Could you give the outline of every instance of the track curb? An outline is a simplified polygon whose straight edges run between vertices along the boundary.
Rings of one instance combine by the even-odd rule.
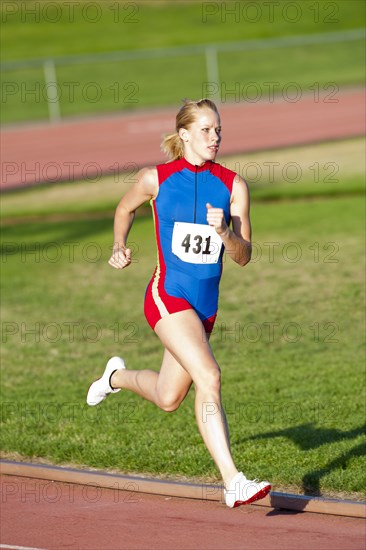
[[[81,470],[59,466],[0,460],[0,471],[2,475],[32,478],[59,482],[93,486],[116,490],[154,494],[166,496],[215,501],[223,502],[223,489],[222,485],[197,484],[185,482],[109,473],[101,470]],[[361,502],[276,492],[272,492],[263,499],[255,503],[255,505],[278,509],[362,518],[366,518],[366,502]]]

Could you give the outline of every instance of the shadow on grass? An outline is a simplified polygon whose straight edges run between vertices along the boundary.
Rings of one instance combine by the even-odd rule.
[[[340,468],[346,469],[349,461],[353,458],[361,457],[366,455],[366,443],[363,442],[328,463],[322,468],[310,472],[303,477],[303,487],[305,494],[316,496],[321,496],[320,484],[322,477],[326,475],[333,470]]]
[[[74,246],[82,244],[85,245],[92,243],[91,239],[97,239],[100,233],[109,233],[109,239],[112,247],[114,214],[110,214],[96,219],[79,219],[59,221],[33,223],[5,226],[1,229],[2,236],[0,248],[0,256],[6,257],[3,262],[9,257],[20,253],[24,256],[34,254],[34,250],[41,250],[50,246]],[[136,226],[147,218],[151,218],[149,209],[142,207],[140,215],[135,218],[134,225]]]
[[[30,249],[35,245],[45,246],[51,243],[61,245],[66,243],[83,241],[109,229],[112,233],[113,227],[113,219],[113,217],[96,220],[81,220],[52,222],[47,224],[41,223],[36,223],[23,225],[2,227],[2,243],[1,253],[8,253],[7,243],[11,241],[19,245],[25,245]],[[32,235],[37,237],[37,241],[32,241]]]
[[[268,439],[276,437],[286,437],[292,441],[302,450],[306,450],[315,449],[323,445],[355,438],[360,435],[365,434],[366,424],[357,428],[347,431],[331,428],[316,427],[311,423],[307,423],[301,425],[275,431],[268,432],[251,437],[248,439]],[[345,469],[351,459],[361,457],[366,455],[366,443],[362,442],[336,458],[330,461],[323,467],[307,473],[303,476],[302,482],[304,494],[308,496],[317,497],[321,497],[321,479],[326,475],[332,471],[340,468]]]

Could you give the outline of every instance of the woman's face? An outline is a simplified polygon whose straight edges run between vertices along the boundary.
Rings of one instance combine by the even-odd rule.
[[[218,114],[209,108],[205,108],[198,111],[195,121],[186,129],[181,129],[179,134],[184,144],[184,148],[185,156],[190,163],[200,165],[209,160],[214,160],[218,151],[221,139],[221,131],[220,120]]]

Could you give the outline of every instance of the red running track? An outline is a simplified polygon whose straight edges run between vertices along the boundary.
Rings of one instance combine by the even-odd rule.
[[[259,550],[365,550],[366,526],[364,519],[282,511],[252,505],[233,509],[217,502],[175,498],[84,486],[19,477],[2,476],[2,520],[0,548],[21,547],[48,550],[138,550],[152,549],[167,550],[225,550],[238,549]]]
[[[174,130],[176,108],[168,109],[65,121],[59,124],[44,123],[3,129],[1,133],[1,186],[2,190],[45,182],[72,181],[78,179],[96,179],[103,174],[114,173],[166,161],[160,150],[161,135]],[[223,140],[219,155],[225,155],[326,141],[363,135],[365,131],[365,89],[348,89],[316,98],[311,94],[293,103],[278,98],[271,102],[221,104],[220,109],[223,128]]]

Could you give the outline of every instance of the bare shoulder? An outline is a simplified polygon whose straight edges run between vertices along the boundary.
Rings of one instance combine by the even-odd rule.
[[[156,167],[145,167],[140,170],[137,174],[136,179],[136,185],[143,189],[144,194],[154,197],[157,195],[158,189],[158,173]]]
[[[238,174],[236,174],[233,181],[232,196],[232,202],[242,201],[247,202],[249,201],[249,189],[248,185],[244,179]]]

